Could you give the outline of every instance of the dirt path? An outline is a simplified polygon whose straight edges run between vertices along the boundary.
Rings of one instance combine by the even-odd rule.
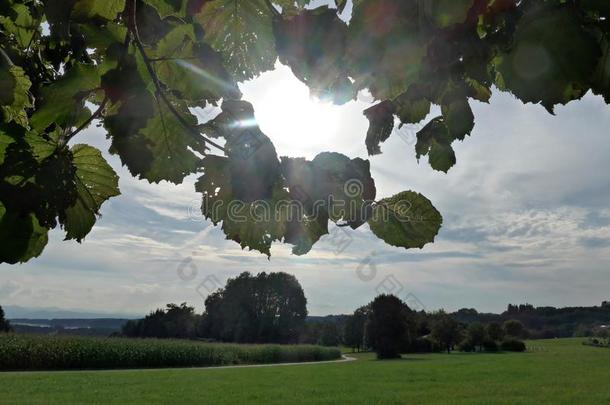
[[[105,372],[137,372],[156,371],[179,370],[208,370],[225,369],[248,368],[276,367],[285,366],[315,365],[320,364],[341,363],[345,362],[356,361],[358,358],[343,355],[340,360],[319,361],[307,362],[278,363],[266,364],[237,365],[225,366],[192,367],[160,368],[127,369],[94,370],[66,370],[28,371],[16,371],[0,372],[9,374],[18,373],[62,373]]]

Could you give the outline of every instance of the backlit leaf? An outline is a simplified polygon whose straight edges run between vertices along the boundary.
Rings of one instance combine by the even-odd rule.
[[[373,233],[390,245],[408,249],[413,248],[422,248],[427,244],[433,242],[442,225],[442,217],[429,200],[422,195],[412,191],[406,191],[389,198],[384,199],[374,206],[372,216],[368,222]]]

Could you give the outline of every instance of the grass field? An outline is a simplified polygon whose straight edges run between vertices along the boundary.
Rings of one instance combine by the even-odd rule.
[[[187,369],[132,371],[0,373],[0,401],[3,405],[21,403],[50,403],[54,404],[77,403],[188,403],[211,404],[261,403],[270,404],[296,403],[345,404],[468,403],[542,404],[610,403],[610,349],[582,346],[582,338],[528,342],[529,352],[504,354],[456,354],[411,355],[402,360],[378,361],[370,354],[357,355],[358,361],[330,364],[206,370]]]

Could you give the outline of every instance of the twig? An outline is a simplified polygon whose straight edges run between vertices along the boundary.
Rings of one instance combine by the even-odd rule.
[[[0,54],[5,61],[9,66],[13,66],[14,64],[7,53],[6,53],[2,47],[0,47]]]
[[[274,15],[274,16],[278,17],[282,16],[281,15],[278,11],[273,5],[270,0],[265,0],[265,2],[267,6]]]
[[[108,97],[105,97],[96,111],[84,122],[77,128],[64,138],[63,144],[67,144],[72,138],[87,127],[88,127],[91,122],[100,116],[104,109],[108,101]]]
[[[204,147],[207,142],[221,151],[225,152],[225,148],[216,143],[204,136],[196,129],[184,119],[167,97],[149,58],[146,53],[142,43],[139,37],[135,15],[135,0],[132,6],[132,20],[130,24],[130,28],[133,32],[134,36],[134,42],[138,50],[142,57],[148,72],[151,77],[157,93],[170,111],[180,123],[197,142],[204,141]]]

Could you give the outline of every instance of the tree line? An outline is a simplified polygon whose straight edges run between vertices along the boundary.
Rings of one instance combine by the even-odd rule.
[[[251,343],[298,343],[307,314],[307,301],[302,287],[294,276],[284,273],[261,273],[253,275],[247,271],[234,278],[229,279],[225,287],[210,294],[205,301],[205,312],[201,315],[196,314],[194,308],[188,306],[184,303],[180,305],[170,304],[164,309],[158,309],[142,319],[126,322],[121,334],[131,337],[186,338],[198,338],[224,342]]]
[[[461,309],[450,314],[442,310],[433,312],[415,311],[394,295],[380,295],[368,304],[356,309],[352,314],[321,317],[308,317],[307,302],[302,286],[294,276],[284,273],[260,273],[255,275],[245,272],[236,277],[229,279],[224,287],[210,294],[205,301],[205,311],[199,314],[188,304],[169,304],[164,308],[153,311],[144,318],[125,322],[120,335],[127,337],[143,337],[193,339],[222,342],[249,343],[298,343],[328,346],[347,346],[356,351],[374,350],[380,358],[390,358],[411,352],[450,352],[457,350],[466,352],[495,351],[521,351],[526,349],[522,339],[544,337],[567,337],[563,335],[546,335],[550,330],[570,331],[568,336],[588,336],[606,344],[607,329],[602,326],[610,321],[610,306],[607,301],[598,307],[577,307],[571,308],[535,307],[529,304],[509,305],[506,311],[501,314],[480,313],[474,309]],[[4,313],[0,306],[0,331],[11,331],[10,324],[4,318]]]
[[[164,309],[158,309],[142,319],[127,322],[122,329],[122,335],[130,337],[144,337],[202,339],[211,341],[245,343],[303,343],[327,346],[347,345],[356,351],[374,350],[380,358],[397,358],[401,353],[445,351],[449,353],[454,350],[471,351],[526,350],[524,344],[518,340],[526,336],[526,330],[521,322],[512,319],[502,324],[496,323],[485,324],[477,322],[467,325],[458,321],[444,311],[430,313],[414,311],[405,303],[393,295],[380,295],[370,303],[355,310],[352,315],[307,319],[307,301],[301,285],[294,276],[284,273],[260,273],[256,275],[246,272],[228,280],[226,286],[209,295],[205,301],[205,311],[199,316],[191,306],[170,304]]]

